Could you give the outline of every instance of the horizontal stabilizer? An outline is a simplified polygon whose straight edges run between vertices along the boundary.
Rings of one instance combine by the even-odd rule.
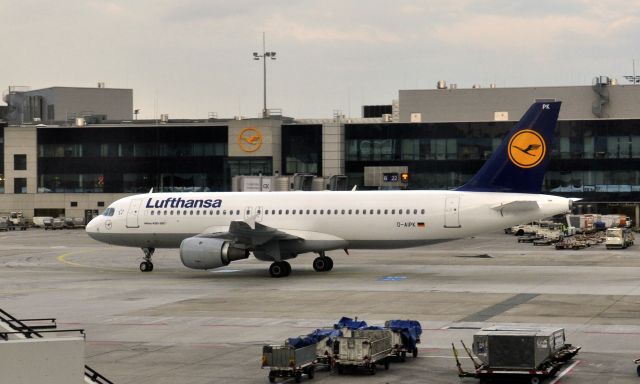
[[[513,201],[506,203],[504,203],[491,207],[493,209],[501,212],[502,213],[511,213],[522,212],[527,211],[538,210],[540,207],[537,201],[533,201],[529,200],[530,201]]]

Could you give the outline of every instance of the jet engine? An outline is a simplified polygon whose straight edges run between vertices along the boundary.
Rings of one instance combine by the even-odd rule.
[[[204,269],[202,270],[212,269],[228,265],[230,262],[248,258],[249,254],[248,250],[235,247],[231,242],[219,239],[200,237],[191,237],[182,241],[180,247],[180,257],[182,262],[186,267],[194,269]]]

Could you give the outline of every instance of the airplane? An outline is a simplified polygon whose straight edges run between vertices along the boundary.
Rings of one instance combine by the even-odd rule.
[[[477,173],[465,185],[453,190],[274,192],[200,192],[139,194],[117,200],[86,226],[86,231],[93,239],[109,244],[142,248],[144,256],[139,269],[145,273],[153,270],[152,256],[156,248],[178,248],[182,263],[189,268],[207,270],[226,266],[231,262],[248,258],[252,254],[259,260],[272,262],[269,269],[270,276],[278,278],[291,274],[291,266],[287,261],[307,252],[318,254],[312,264],[315,271],[324,272],[333,269],[333,261],[325,252],[336,250],[365,249],[397,249],[426,245],[468,237],[571,211],[572,199],[540,194],[543,179],[549,160],[548,155],[561,104],[557,101],[536,101],[527,111]],[[537,149],[527,151],[521,148]]]

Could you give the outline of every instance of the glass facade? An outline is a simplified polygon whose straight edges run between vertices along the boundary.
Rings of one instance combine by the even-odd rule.
[[[227,155],[227,126],[159,126],[147,127],[126,126],[120,127],[62,128],[38,128],[38,192],[113,192],[135,193],[148,191],[152,188],[157,191],[211,191],[228,190],[230,183],[224,168],[224,160]]]
[[[485,122],[481,123],[362,124],[349,124],[345,126],[345,169],[351,184],[363,185],[363,170],[364,166],[408,165],[411,176],[410,189],[452,189],[461,185],[472,177],[513,126],[514,122]],[[560,121],[557,126],[555,139],[551,149],[551,164],[544,181],[543,192],[587,198],[593,200],[636,200],[640,187],[640,120],[607,120]]]
[[[284,175],[291,175],[297,173],[306,173],[322,176],[322,125],[299,125],[282,125],[282,169]]]

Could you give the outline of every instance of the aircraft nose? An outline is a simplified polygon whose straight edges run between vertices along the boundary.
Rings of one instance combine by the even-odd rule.
[[[88,233],[91,237],[91,234],[99,232],[99,227],[101,220],[99,216],[94,218],[86,225],[85,229],[86,233]]]

